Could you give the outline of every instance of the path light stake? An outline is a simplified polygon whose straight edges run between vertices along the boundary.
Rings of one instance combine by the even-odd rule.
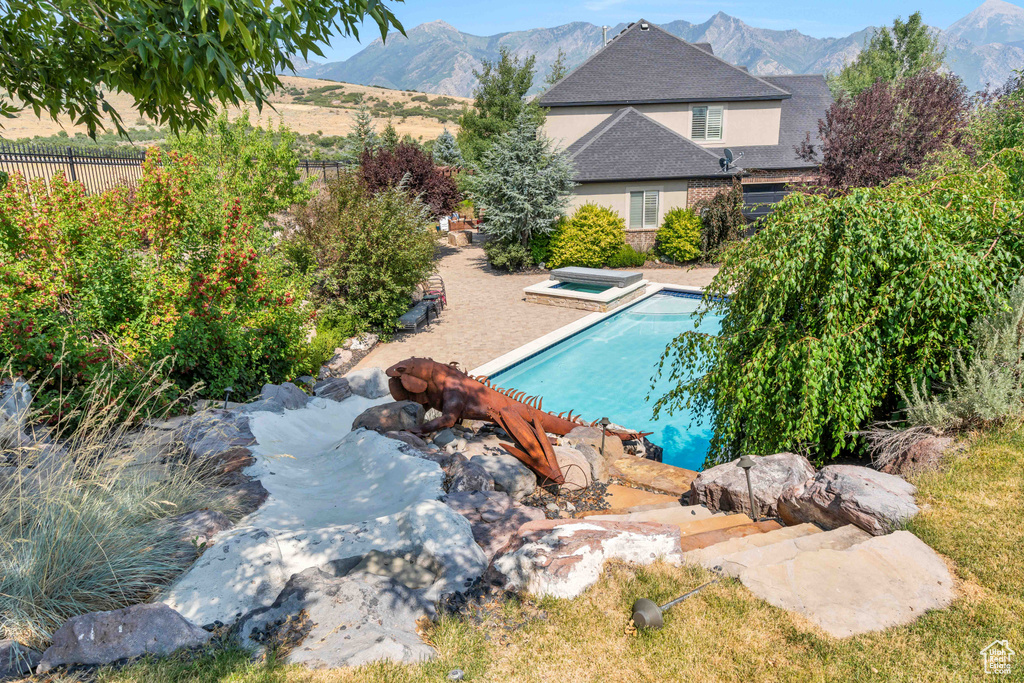
[[[664,625],[662,613],[666,610],[692,596],[711,585],[717,583],[720,579],[715,579],[661,606],[651,600],[644,598],[638,599],[634,604],[632,610],[632,621],[637,628],[660,628]]]
[[[751,476],[750,471],[755,464],[755,462],[751,456],[744,454],[737,462],[737,466],[741,468],[745,471],[746,478],[751,510],[751,516],[753,521],[758,521],[758,514],[757,505],[752,492]]]
[[[602,426],[601,455],[603,460],[605,456],[605,433],[610,422],[609,417],[601,417],[600,423]]]
[[[228,407],[228,402],[230,394],[233,392],[233,388],[229,386],[225,388],[225,396],[223,408],[226,410]]]

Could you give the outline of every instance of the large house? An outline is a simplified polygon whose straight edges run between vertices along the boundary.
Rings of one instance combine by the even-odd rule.
[[[642,19],[630,25],[585,62],[537,98],[548,111],[544,132],[559,146],[567,151],[575,167],[574,207],[589,201],[611,207],[626,219],[630,244],[648,249],[668,209],[691,206],[731,185],[735,176],[742,180],[746,205],[752,212],[783,197],[787,183],[810,181],[816,175],[815,164],[799,159],[794,149],[809,135],[816,144],[818,123],[833,100],[822,75],[756,76],[715,56],[709,44],[687,42]],[[737,159],[731,167],[722,168],[726,147]]]

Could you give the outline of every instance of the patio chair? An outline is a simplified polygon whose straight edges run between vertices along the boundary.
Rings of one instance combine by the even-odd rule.
[[[424,291],[423,300],[437,302],[436,304],[441,310],[447,305],[445,285],[442,278],[437,275],[433,275],[427,280],[424,286]]]

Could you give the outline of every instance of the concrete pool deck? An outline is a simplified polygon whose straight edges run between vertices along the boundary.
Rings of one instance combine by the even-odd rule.
[[[372,367],[386,367],[411,356],[430,357],[440,362],[458,361],[465,370],[476,368],[542,336],[589,315],[589,311],[533,304],[526,301],[523,289],[546,279],[548,274],[537,272],[509,274],[493,270],[487,263],[481,241],[459,248],[442,246],[440,250],[439,273],[445,282],[448,305],[439,318],[417,332],[397,334],[391,342],[380,344],[356,365],[357,369]],[[698,287],[705,287],[719,270],[715,267],[634,269],[642,271],[646,279],[652,282]]]

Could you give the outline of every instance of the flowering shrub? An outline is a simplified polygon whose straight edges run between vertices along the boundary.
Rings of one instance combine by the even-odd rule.
[[[11,357],[16,373],[48,375],[47,388],[66,397],[112,368],[116,377],[126,383],[155,361],[168,355],[174,358],[169,378],[183,388],[201,380],[217,395],[229,384],[237,391],[254,391],[265,381],[288,375],[302,350],[303,330],[309,315],[300,308],[274,257],[255,249],[257,228],[241,219],[241,200],[196,192],[197,166],[193,157],[152,150],[147,156],[138,190],[118,188],[90,197],[79,183],[69,183],[61,173],[52,178],[49,190],[41,180],[28,184],[16,174],[0,192],[0,352]]]

